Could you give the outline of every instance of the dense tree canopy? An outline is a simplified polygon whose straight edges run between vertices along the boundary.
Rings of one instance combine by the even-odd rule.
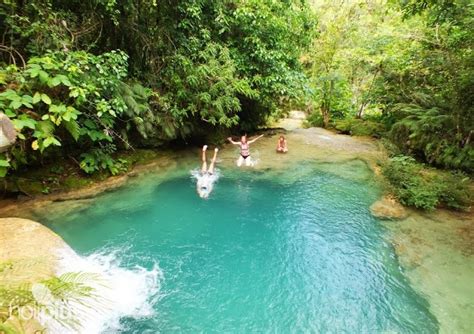
[[[107,168],[113,173],[119,172],[120,167],[109,155],[117,149],[138,145],[156,146],[166,141],[198,134],[206,129],[220,127],[229,128],[237,126],[250,130],[264,123],[266,118],[274,113],[282,102],[300,97],[305,78],[298,57],[311,44],[316,20],[305,1],[216,1],[206,0],[176,1],[106,0],[66,1],[46,0],[24,1],[4,1],[0,8],[2,42],[1,46],[3,66],[0,75],[0,83],[4,86],[0,95],[0,107],[16,124],[20,140],[2,160],[2,166],[17,168],[48,156],[70,154],[81,157],[81,167],[87,172]]]
[[[314,90],[313,100],[318,110],[312,118],[313,122],[328,126],[332,125],[343,131],[389,137],[403,153],[413,155],[426,162],[448,168],[458,168],[468,171],[473,171],[474,153],[472,143],[474,123],[474,58],[473,51],[474,7],[470,1],[407,1],[393,2],[355,0],[338,3],[331,1],[316,1],[316,10],[319,15],[321,33],[315,40],[309,59],[309,70]]]
[[[269,117],[277,116],[288,104],[304,106],[309,113],[309,123],[349,133],[388,137],[401,152],[433,165],[472,172],[474,156],[472,144],[473,128],[474,64],[473,49],[474,7],[469,0],[332,1],[212,0],[153,1],[133,0],[4,0],[0,6],[0,85],[0,108],[14,123],[19,134],[16,144],[0,156],[0,174],[57,157],[69,156],[77,161],[87,174],[104,168],[115,174],[122,169],[120,161],[113,159],[114,152],[135,147],[153,147],[178,138],[187,138],[234,127],[248,132],[264,124]]]

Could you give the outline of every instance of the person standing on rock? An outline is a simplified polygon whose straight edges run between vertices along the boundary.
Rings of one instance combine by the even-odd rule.
[[[237,166],[240,167],[245,162],[246,166],[252,166],[253,164],[250,155],[250,145],[262,137],[263,137],[263,134],[253,139],[248,141],[246,135],[242,136],[240,141],[236,142],[237,141],[233,141],[232,137],[228,137],[229,142],[230,142],[234,145],[239,145],[240,147],[240,155],[237,161]]]

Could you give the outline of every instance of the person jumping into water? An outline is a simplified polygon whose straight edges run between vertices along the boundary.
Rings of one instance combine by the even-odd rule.
[[[241,167],[244,161],[247,167],[252,165],[252,163],[250,155],[250,145],[262,137],[263,137],[263,134],[259,136],[251,140],[247,141],[247,136],[245,135],[242,136],[240,141],[238,142],[232,140],[232,137],[227,138],[232,144],[241,146],[240,147],[240,154],[239,158],[237,162],[237,166]]]
[[[206,153],[208,146],[204,145],[202,149],[202,162],[201,175],[205,175],[207,174],[211,175],[214,174],[215,163],[217,158],[218,148],[215,148],[213,157],[209,166],[208,168],[207,165],[207,160]]]
[[[287,153],[288,151],[287,142],[284,136],[282,134],[279,138],[276,149],[277,153]]]
[[[215,165],[217,158],[218,148],[215,148],[213,157],[208,168],[207,163],[207,156],[206,158],[207,145],[204,145],[202,149],[202,165],[199,177],[197,177],[197,181],[196,185],[198,194],[202,198],[207,199],[212,191],[214,182],[218,178],[214,175],[215,173]]]

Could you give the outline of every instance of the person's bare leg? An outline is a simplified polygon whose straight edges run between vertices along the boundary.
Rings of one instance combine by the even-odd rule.
[[[214,174],[215,163],[217,158],[218,148],[215,148],[213,157],[212,159],[209,167],[208,172],[212,174],[213,172]]]
[[[201,173],[206,173],[207,171],[207,160],[206,155],[207,145],[204,145],[202,149],[202,164]]]

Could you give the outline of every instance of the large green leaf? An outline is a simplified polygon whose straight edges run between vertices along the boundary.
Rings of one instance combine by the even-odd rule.
[[[32,103],[35,104],[36,104],[41,101],[41,94],[40,92],[36,92],[33,97]]]
[[[69,121],[64,121],[63,123],[65,127],[75,140],[77,141],[80,135],[80,128],[78,123],[74,120],[67,120]]]
[[[36,126],[37,122],[37,121],[24,114],[22,115],[20,115],[17,119],[13,119],[12,121],[15,127],[18,131],[21,131],[24,127],[29,128],[34,130]]]
[[[41,99],[45,104],[50,105],[51,103],[52,102],[50,97],[46,94],[42,93],[41,95]]]
[[[43,148],[46,148],[50,146],[50,145],[61,146],[61,143],[53,136],[47,136],[43,141]]]

